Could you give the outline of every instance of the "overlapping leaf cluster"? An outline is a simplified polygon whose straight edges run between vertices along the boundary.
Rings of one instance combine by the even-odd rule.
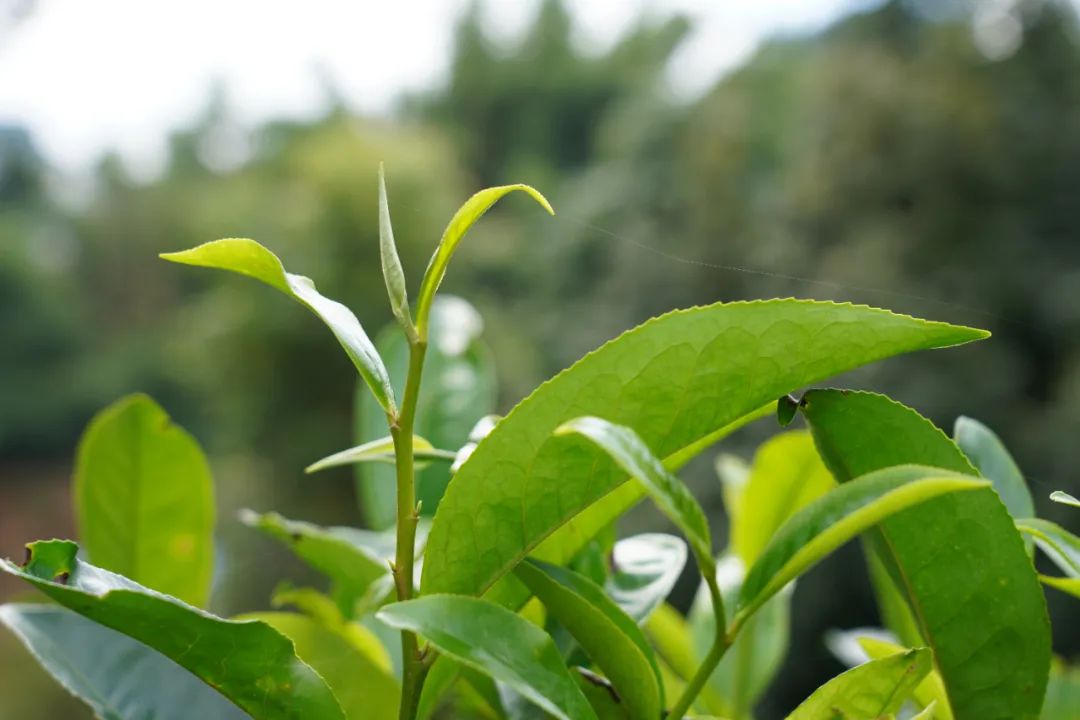
[[[26,562],[0,564],[56,602],[0,607],[0,616],[57,679],[105,718],[155,717],[356,718],[423,718],[446,709],[455,716],[530,718],[539,713],[567,720],[708,716],[749,719],[787,653],[793,583],[824,556],[861,536],[890,640],[862,641],[863,663],[828,682],[791,713],[790,718],[879,718],[910,709],[925,718],[1035,718],[1075,692],[1075,672],[1051,663],[1050,630],[1040,583],[1080,596],[1080,541],[1061,526],[1037,518],[1022,474],[994,433],[974,420],[960,419],[954,442],[914,411],[879,395],[839,390],[798,391],[851,369],[906,352],[946,347],[981,339],[986,333],[860,306],[789,299],[714,305],[667,313],[609,342],[534,391],[503,418],[494,418],[490,359],[482,346],[480,317],[464,301],[435,296],[455,250],[473,223],[504,195],[521,190],[552,210],[534,189],[515,184],[478,192],[451,220],[410,307],[406,278],[395,248],[385,184],[380,174],[381,261],[398,332],[372,344],[356,316],[252,240],[224,239],[165,257],[179,263],[228,270],[260,280],[301,303],[325,323],[359,370],[358,445],[312,464],[310,471],[357,464],[363,511],[371,529],[328,527],[248,510],[242,520],[280,540],[327,579],[326,589],[281,587],[272,599],[276,610],[227,619],[207,612],[213,560],[213,486],[203,452],[146,396],[127,398],[95,418],[80,447],[74,488],[82,541],[31,542]],[[717,548],[708,516],[676,474],[679,468],[741,426],[770,414],[777,401],[783,425],[801,413],[810,431],[784,431],[762,446],[750,465],[724,454],[717,461],[730,523],[727,543]],[[657,505],[683,537],[653,534],[617,539],[615,520],[644,498]],[[701,577],[699,595],[685,618],[666,601],[690,554]],[[1031,563],[1034,546],[1045,552],[1064,576],[1039,576]]]

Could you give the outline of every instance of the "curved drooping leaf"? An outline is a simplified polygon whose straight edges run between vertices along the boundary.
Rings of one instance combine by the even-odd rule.
[[[432,595],[412,600],[390,604],[380,610],[376,616],[390,626],[420,634],[442,652],[510,687],[560,720],[596,720],[596,715],[567,669],[550,637],[539,628],[509,610],[480,599],[453,595]]]
[[[475,424],[494,410],[497,388],[494,364],[490,351],[482,338],[483,320],[473,306],[463,299],[440,294],[431,310],[428,344],[422,382],[417,401],[414,431],[438,448],[455,451],[465,445]],[[390,528],[395,523],[396,481],[393,465],[367,464],[356,468],[357,491],[366,525],[376,529]],[[403,393],[408,370],[409,344],[395,324],[380,332],[375,343],[391,372],[396,390]],[[433,516],[451,476],[449,464],[438,462],[417,470],[416,491],[423,516]],[[387,431],[385,414],[368,393],[358,386],[355,409],[355,441],[361,443],[385,436]]]
[[[344,630],[345,626],[336,630],[303,615],[286,612],[261,612],[242,616],[246,619],[258,620],[266,623],[293,641],[298,656],[321,676],[334,693],[348,720],[394,720],[398,715],[400,684],[376,656],[371,655],[367,646],[353,641]],[[363,628],[351,622],[347,627],[353,631],[363,632]]]
[[[383,164],[380,163],[378,176],[379,194],[379,230],[381,267],[393,314],[406,333],[414,335],[415,331],[411,316],[404,273],[395,243],[388,203]]]
[[[957,720],[1035,717],[1043,698],[1050,657],[1050,634],[1044,597],[1020,534],[996,492],[986,489],[943,496],[884,522],[880,530],[885,541],[881,547],[895,567],[898,584],[917,620],[924,641],[932,647]],[[840,482],[883,468],[912,461],[970,473],[974,472],[964,456],[946,435],[918,413],[883,396],[870,393],[824,390],[805,393],[802,408],[823,459]],[[1000,601],[1004,592],[1010,602]]]
[[[420,338],[427,338],[428,317],[436,292],[444,277],[450,260],[458,245],[472,226],[477,221],[500,199],[511,192],[520,191],[527,193],[550,214],[554,216],[554,211],[544,196],[532,187],[522,184],[515,184],[484,189],[471,196],[458,210],[450,221],[430,261],[421,284],[417,303],[416,324]]]
[[[948,702],[948,698],[940,675],[936,670],[932,669],[912,691],[912,696],[919,706],[925,708],[934,707],[936,720],[953,720],[953,716]],[[909,651],[910,649],[878,638],[862,637],[857,640],[872,661]]]
[[[357,369],[379,404],[388,415],[396,414],[394,395],[388,374],[382,360],[354,314],[345,306],[320,294],[311,280],[303,276],[286,272],[279,258],[254,240],[241,238],[227,238],[206,243],[184,251],[160,254],[163,259],[182,264],[230,271],[256,279],[284,293],[309,309],[329,327]]]
[[[710,530],[703,510],[682,481],[668,471],[633,429],[615,424],[601,418],[585,416],[573,419],[559,426],[555,431],[556,435],[579,434],[599,447],[612,458],[624,473],[639,481],[657,506],[685,535],[703,574],[716,572],[712,555]]]
[[[668,462],[677,461],[752,413],[771,411],[778,396],[855,367],[903,352],[958,344],[986,337],[981,331],[918,320],[864,307],[793,300],[722,304],[671,313],[648,322],[603,346],[536,390],[499,423],[452,479],[436,517],[423,573],[422,591],[482,594],[543,541],[592,504],[602,505],[604,515],[586,529],[594,533],[642,497],[638,487],[620,487],[627,478],[602,452],[566,438],[552,437],[552,430],[573,417],[592,414],[635,429],[649,447]],[[572,533],[577,539],[585,535],[579,526]]]
[[[745,623],[710,677],[708,685],[719,702],[713,710],[719,714],[735,718],[745,718],[776,675],[787,653],[790,633],[792,590],[790,586],[771,598]],[[696,595],[688,617],[691,637],[698,662],[707,656],[715,633],[715,616],[710,595],[702,585]],[[739,557],[725,554],[717,563],[717,581],[726,607],[734,607],[745,577],[745,567]]]
[[[344,716],[332,692],[318,675],[296,656],[291,641],[263,622],[225,620],[144,587],[118,575],[76,559],[78,547],[74,542],[54,540],[30,543],[28,561],[22,568],[7,560],[0,560],[0,569],[25,580],[58,603],[95,622],[122,633],[146,645],[182,666],[258,720],[290,720],[299,716],[316,720],[341,720]]]
[[[1016,527],[1023,533],[1033,538],[1038,546],[1054,563],[1060,570],[1070,577],[1075,578],[1080,578],[1080,538],[1074,535],[1055,523],[1037,518],[1016,519]]]
[[[640,720],[656,720],[664,706],[660,675],[647,640],[638,625],[607,597],[601,588],[577,573],[561,567],[527,559],[515,569],[515,573],[544,605],[552,617],[567,629],[594,663],[610,680],[631,717]]]
[[[957,445],[984,478],[989,479],[1011,515],[1015,518],[1030,518],[1035,516],[1034,502],[1024,477],[1016,463],[998,436],[987,426],[972,418],[961,416],[955,422],[953,437]]]
[[[727,508],[731,517],[731,548],[748,568],[756,561],[777,529],[793,514],[831,489],[836,483],[819,458],[810,434],[804,430],[778,434],[761,445],[755,455],[751,469],[734,507]]]
[[[64,608],[52,605],[8,604],[0,607],[0,622],[8,626],[39,662],[64,688],[83,701],[103,720],[187,720],[191,718],[211,718],[223,720],[244,720],[250,716],[190,672],[146,645]]]
[[[776,532],[767,547],[749,571],[740,591],[734,623],[738,625],[778,591],[833,551],[869,528],[902,511],[944,494],[986,488],[989,482],[977,478],[936,468],[909,465],[891,467],[862,476],[836,488],[796,513]]]
[[[388,562],[394,558],[396,542],[393,533],[375,532],[342,526],[323,527],[311,523],[286,519],[276,512],[261,514],[248,510],[241,510],[239,517],[246,525],[262,530],[285,544],[295,553],[313,567],[329,577],[334,582],[334,596],[345,616],[352,617],[356,603],[370,586],[379,579],[390,574]],[[424,533],[418,531],[418,545],[422,548]]]
[[[849,670],[834,678],[818,689],[792,713],[786,720],[821,720],[825,718],[882,718],[896,712],[932,667],[932,655],[930,649],[920,648],[869,662]]]
[[[146,395],[135,394],[118,401],[94,417],[79,443],[74,478],[74,499],[80,535],[89,561],[154,589],[179,598],[193,605],[204,606],[209,598],[213,569],[213,535],[215,516],[212,479],[207,460],[195,439],[171,421],[165,411]]]
[[[386,436],[332,454],[319,460],[305,468],[306,473],[314,473],[333,467],[370,462],[377,462],[393,465],[396,461],[392,436]],[[453,462],[457,453],[436,449],[429,441],[415,434],[413,440],[413,455],[416,469],[421,470],[431,461]]]
[[[678,537],[656,533],[649,533],[632,536],[618,541],[613,547],[611,559],[612,571],[605,583],[604,590],[617,605],[638,624],[645,622],[655,609],[668,597],[685,566],[687,555],[686,544]]]
[[[1050,499],[1055,502],[1076,507],[1080,507],[1080,500],[1063,491],[1055,491],[1050,494]]]

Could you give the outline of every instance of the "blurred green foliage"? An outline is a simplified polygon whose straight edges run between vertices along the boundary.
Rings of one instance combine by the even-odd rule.
[[[512,181],[532,183],[550,198],[559,216],[540,223],[525,200],[506,202],[464,245],[444,287],[478,305],[500,377],[499,410],[504,410],[542,380],[606,338],[669,308],[729,299],[791,295],[850,300],[992,329],[996,337],[980,346],[879,365],[851,381],[883,388],[948,428],[960,413],[982,418],[1004,438],[1030,476],[1041,515],[1069,522],[1045,497],[1055,487],[1078,493],[1080,397],[1080,26],[1067,2],[1028,0],[1015,4],[1024,32],[1013,53],[991,61],[973,42],[971,4],[893,0],[812,36],[774,39],[702,97],[684,103],[671,97],[665,68],[691,27],[683,18],[643,20],[602,54],[579,50],[568,15],[558,0],[546,0],[521,42],[509,48],[487,37],[480,7],[474,4],[457,29],[450,77],[440,90],[405,99],[393,120],[355,117],[339,102],[315,122],[274,122],[251,131],[233,124],[225,97],[217,95],[198,124],[173,137],[162,176],[138,183],[108,156],[87,183],[59,183],[18,127],[0,131],[0,493],[14,493],[25,480],[15,463],[68,464],[79,430],[97,409],[134,389],[153,393],[212,453],[224,510],[222,534],[248,544],[228,520],[229,504],[296,506],[298,515],[328,523],[357,521],[349,474],[303,479],[307,463],[351,444],[353,370],[323,328],[267,288],[168,266],[156,254],[227,236],[254,237],[355,311],[372,335],[391,319],[379,270],[376,171],[385,160],[396,238],[412,291],[452,209],[477,187]],[[815,572],[832,586],[808,598],[792,635],[799,666],[785,667],[769,718],[835,670],[820,639],[822,628],[874,622],[864,584],[843,555]],[[222,602],[243,606],[243,589],[270,587],[278,575],[227,564]],[[1077,652],[1076,633],[1058,650]],[[813,593],[813,576],[799,591]]]

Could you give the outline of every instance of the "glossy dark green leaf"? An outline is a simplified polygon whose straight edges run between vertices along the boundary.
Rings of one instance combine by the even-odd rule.
[[[467,443],[469,434],[477,422],[494,410],[497,389],[494,364],[489,349],[482,339],[483,323],[479,313],[466,300],[441,294],[432,307],[427,351],[421,388],[418,396],[414,431],[438,448],[455,451]],[[395,522],[396,484],[394,467],[388,464],[369,463],[356,468],[357,488],[366,525],[376,529],[390,528]],[[393,377],[396,390],[403,393],[409,359],[408,342],[395,324],[377,336],[377,346]],[[421,513],[426,516],[434,515],[451,475],[449,463],[437,462],[417,470],[417,498],[422,504]],[[385,436],[387,432],[385,414],[369,394],[358,388],[356,398],[356,441],[362,443]]]
[[[560,720],[596,720],[596,715],[567,669],[550,637],[539,628],[509,610],[480,599],[453,595],[433,595],[387,605],[376,616],[391,627],[418,633],[442,652],[510,687]]]
[[[1033,538],[1038,546],[1054,563],[1060,570],[1070,577],[1080,578],[1080,538],[1074,535],[1055,523],[1037,518],[1018,519],[1015,526],[1023,533]]]
[[[314,720],[339,720],[345,716],[324,680],[296,656],[291,641],[263,622],[225,620],[148,589],[118,575],[77,560],[78,547],[74,542],[54,540],[28,544],[29,558],[24,568],[0,559],[0,569],[27,581],[53,600],[87,618],[135,639],[173,660],[259,720],[292,719],[298,717]]]
[[[660,676],[647,640],[635,621],[618,607],[601,588],[582,576],[565,568],[527,559],[514,572],[544,605],[550,615],[569,631],[592,661],[612,683],[631,717],[641,720],[654,720],[664,708]]]
[[[398,715],[400,684],[378,654],[372,652],[371,643],[378,643],[362,626],[350,623],[335,628],[300,614],[283,612],[260,612],[243,617],[263,621],[293,641],[298,656],[321,676],[334,693],[348,720],[394,720]]]
[[[777,400],[777,419],[781,427],[787,427],[794,419],[798,411],[798,400],[791,395],[785,395]]]
[[[988,487],[988,482],[970,476],[930,467],[916,466],[895,466],[865,475],[840,486],[810,504],[794,515],[777,531],[764,551],[749,571],[740,591],[735,623],[745,618],[782,588],[840,546],[891,516],[945,494]]]
[[[1050,499],[1055,502],[1076,507],[1080,507],[1080,500],[1063,491],[1055,491],[1050,494]]]
[[[865,307],[791,300],[730,303],[675,312],[655,319],[613,340],[536,390],[499,423],[454,476],[436,516],[423,571],[422,591],[482,594],[546,539],[561,550],[570,544],[568,535],[585,540],[642,497],[637,486],[622,487],[627,477],[599,451],[572,439],[551,437],[556,427],[575,417],[591,414],[634,429],[658,456],[675,463],[687,452],[696,453],[739,421],[759,411],[770,412],[777,397],[846,370],[907,351],[958,344],[986,337],[981,331],[919,320]],[[604,513],[591,514],[589,523],[560,534],[559,529],[596,502]]]
[[[685,566],[687,555],[686,544],[678,537],[656,533],[647,533],[619,540],[614,546],[611,558],[611,572],[605,583],[605,591],[619,607],[639,624],[645,622],[655,609],[668,597]]]
[[[847,671],[829,681],[818,689],[792,713],[786,720],[824,720],[828,718],[858,718],[869,719],[885,717],[895,713],[932,668],[932,655],[929,649],[922,648],[871,661]]]
[[[288,295],[309,309],[329,327],[359,372],[385,413],[396,414],[396,407],[390,379],[382,360],[354,314],[347,307],[320,294],[310,278],[286,272],[279,258],[254,240],[239,238],[228,238],[206,243],[185,251],[161,254],[161,258],[177,263],[230,271],[256,279]]]
[[[585,416],[573,419],[559,426],[555,431],[556,435],[580,435],[599,447],[613,459],[623,472],[640,482],[657,507],[684,533],[703,573],[714,572],[710,530],[703,510],[682,481],[669,472],[632,428],[615,424],[601,418]]]
[[[196,606],[205,606],[209,596],[213,571],[213,535],[215,516],[213,485],[208,463],[196,440],[174,423],[152,399],[142,394],[126,397],[99,413],[91,422],[79,443],[74,478],[75,509],[83,545],[89,561]]]
[[[996,492],[986,489],[943,496],[884,522],[881,527],[887,557],[896,569],[900,587],[917,619],[924,641],[933,649],[937,666],[946,685],[954,715],[958,720],[1036,717],[1044,692],[1050,657],[1050,636],[1045,600],[1021,536]],[[802,407],[824,461],[840,482],[883,468],[912,461],[973,474],[973,470],[956,445],[934,425],[910,409],[883,396],[867,393],[822,390],[806,393]]]
[[[379,165],[379,227],[381,267],[393,314],[407,334],[415,334],[409,306],[405,277],[394,238],[388,203],[383,164]]]
[[[544,196],[528,185],[516,184],[484,189],[471,196],[458,210],[450,221],[428,266],[421,284],[417,303],[416,326],[421,338],[427,338],[428,318],[436,293],[445,275],[449,262],[457,247],[472,226],[501,198],[514,191],[522,191],[529,195],[553,216],[555,212]]]
[[[982,476],[990,480],[1013,518],[1030,518],[1035,516],[1034,502],[1024,477],[1014,460],[997,435],[985,425],[974,419],[963,416],[956,419],[953,436],[956,443]]]
[[[281,541],[310,565],[326,575],[334,582],[336,599],[346,616],[352,616],[355,604],[373,583],[389,574],[389,562],[395,555],[395,537],[392,533],[376,532],[341,526],[322,527],[308,522],[289,520],[274,512],[261,514],[248,510],[241,510],[240,520],[250,526],[261,530]],[[417,536],[421,547],[423,539],[422,533]]]
[[[212,718],[216,720],[242,720],[250,716],[190,672],[151,648],[125,635],[98,624],[62,607],[51,605],[7,604],[0,607],[0,621],[12,631],[42,665],[64,688],[83,701],[103,720],[187,720],[191,718]]]

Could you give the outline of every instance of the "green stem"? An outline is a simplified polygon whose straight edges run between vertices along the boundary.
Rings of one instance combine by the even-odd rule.
[[[396,553],[393,571],[398,601],[409,600],[413,594],[414,559],[416,530],[419,517],[415,494],[413,443],[416,407],[426,350],[426,342],[418,340],[410,343],[410,355],[406,386],[401,408],[396,418],[390,418],[390,429],[394,444],[396,464],[397,499]],[[403,631],[401,635],[403,667],[403,678],[399,720],[411,720],[415,718],[426,670],[415,633]]]
[[[717,583],[715,569],[703,568],[703,574],[710,593],[714,615],[715,629],[714,641],[704,660],[686,686],[682,695],[668,714],[665,720],[681,720],[700,693],[731,644],[734,634],[727,631],[723,599]]]

